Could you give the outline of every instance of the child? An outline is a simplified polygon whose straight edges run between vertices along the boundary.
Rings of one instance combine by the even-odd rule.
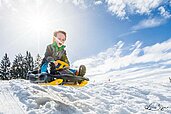
[[[58,64],[58,63],[54,61],[59,60],[63,61],[69,65],[70,65],[69,61],[66,54],[66,50],[64,49],[66,46],[64,44],[66,40],[66,32],[62,31],[55,31],[54,34],[53,39],[53,43],[47,46],[45,54],[45,58],[44,56],[41,67],[41,73],[48,72],[47,70],[48,66],[49,63],[53,63],[56,67]],[[86,67],[83,65],[82,64],[79,68],[79,71],[72,69],[69,70],[72,71],[75,75],[84,76],[86,71]]]

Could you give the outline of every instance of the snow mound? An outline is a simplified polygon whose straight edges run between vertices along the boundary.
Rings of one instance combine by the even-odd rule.
[[[153,111],[144,108],[154,101],[160,104],[165,107],[171,107],[171,83],[167,80],[161,80],[164,82],[154,82],[152,83],[146,80],[147,81],[107,81],[102,83],[100,82],[92,82],[87,86],[83,88],[77,88],[61,86],[42,86],[30,83],[29,81],[23,80],[12,80],[8,82],[2,82],[4,85],[3,89],[8,89],[13,97],[15,97],[20,104],[20,108],[25,112],[29,114],[57,114],[55,113],[62,114],[81,114],[83,113],[90,114],[94,113],[99,114],[124,114],[141,113],[145,114],[152,113],[156,113],[171,114],[171,108],[165,108],[162,112],[161,110]]]

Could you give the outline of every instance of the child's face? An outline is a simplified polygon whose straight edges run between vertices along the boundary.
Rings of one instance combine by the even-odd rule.
[[[56,40],[56,43],[57,43],[58,47],[61,47],[65,43],[65,40],[66,40],[65,35],[63,33],[60,33],[61,32],[57,33],[57,37],[58,39]],[[59,41],[58,41],[59,40]]]

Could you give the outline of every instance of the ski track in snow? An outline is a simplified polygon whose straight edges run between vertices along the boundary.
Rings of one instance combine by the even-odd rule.
[[[24,114],[27,113],[23,110],[16,97],[12,95],[12,94],[9,89],[9,87],[5,87],[4,89],[4,85],[6,85],[6,84],[2,82],[1,84],[0,82],[0,101],[1,107],[0,105],[1,109],[0,107],[0,113],[5,113],[10,114],[14,113],[12,114]]]

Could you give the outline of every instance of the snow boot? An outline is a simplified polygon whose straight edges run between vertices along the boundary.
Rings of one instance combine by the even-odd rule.
[[[81,65],[79,68],[78,75],[83,77],[84,76],[86,72],[86,68],[85,65]]]

